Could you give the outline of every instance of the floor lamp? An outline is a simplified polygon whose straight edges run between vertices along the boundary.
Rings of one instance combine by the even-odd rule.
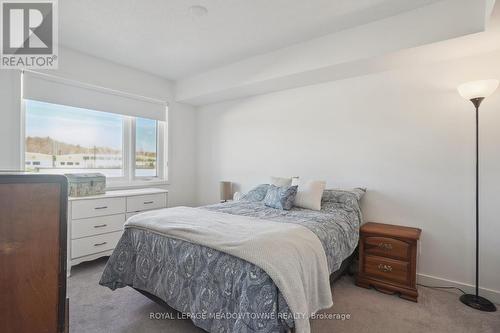
[[[476,225],[476,261],[475,284],[475,294],[465,294],[460,297],[461,302],[477,310],[492,312],[496,311],[495,305],[486,298],[479,296],[479,107],[482,101],[496,90],[499,84],[499,80],[483,80],[481,81],[475,81],[462,84],[458,88],[460,95],[464,98],[471,101],[475,107],[476,113],[476,205],[475,209]]]

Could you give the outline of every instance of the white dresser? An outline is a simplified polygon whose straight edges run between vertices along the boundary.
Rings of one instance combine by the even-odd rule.
[[[106,194],[86,197],[69,197],[68,207],[68,276],[72,266],[87,261],[111,254],[122,234],[125,221],[130,217],[143,211],[166,208],[168,201],[168,190],[154,188],[112,191],[107,191]]]

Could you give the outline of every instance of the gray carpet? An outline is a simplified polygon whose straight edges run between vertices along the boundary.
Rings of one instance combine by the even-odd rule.
[[[352,278],[345,276],[335,283],[333,290],[333,298],[335,305],[324,313],[350,314],[350,320],[317,319],[312,321],[312,333],[325,332],[486,332],[500,332],[500,312],[490,313],[479,312],[462,305],[458,299],[458,294],[448,291],[435,290],[420,287],[419,304],[403,300],[395,296],[386,295],[373,290],[358,288],[353,283]],[[186,319],[178,319],[179,314],[171,309],[165,309],[130,288],[123,288],[112,292],[107,288],[99,286],[98,282],[106,260],[101,259],[74,267],[69,281],[68,292],[70,299],[70,333],[109,332],[173,332],[177,333],[192,332],[204,332]],[[168,313],[174,319],[149,319],[150,314],[156,312]]]

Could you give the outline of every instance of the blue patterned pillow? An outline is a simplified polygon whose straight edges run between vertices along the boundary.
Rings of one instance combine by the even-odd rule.
[[[264,199],[264,204],[269,207],[285,210],[290,210],[293,206],[293,205],[297,191],[298,186],[290,186],[278,187],[274,185],[270,185],[266,195]]]
[[[268,189],[270,185],[268,184],[262,184],[255,187],[247,193],[242,196],[240,200],[244,200],[254,202],[263,201],[267,193]]]
[[[363,188],[354,188],[352,189],[325,189],[323,193],[322,199],[322,203],[328,202],[343,203],[351,200],[355,200],[360,201],[367,189]]]
[[[355,188],[350,190],[336,189],[325,189],[323,193],[321,206],[321,210],[328,211],[332,211],[341,208],[341,209],[354,208],[359,207],[359,202],[367,190],[364,188]]]

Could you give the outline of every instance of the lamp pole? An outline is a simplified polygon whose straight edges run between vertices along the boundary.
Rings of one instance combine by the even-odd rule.
[[[475,131],[476,137],[476,208],[475,212],[476,218],[476,263],[475,282],[476,280],[475,293],[476,297],[479,297],[479,108],[481,103],[484,99],[484,97],[476,98],[470,100],[474,105],[476,109],[476,127]]]
[[[475,295],[465,294],[460,297],[461,302],[475,309],[483,311],[492,312],[496,311],[496,306],[484,297],[479,296],[479,107],[485,97],[477,97],[469,99],[475,107],[476,117],[476,124],[475,128],[476,140],[476,203],[475,208],[476,230],[476,250],[475,257],[476,261],[475,280]]]

